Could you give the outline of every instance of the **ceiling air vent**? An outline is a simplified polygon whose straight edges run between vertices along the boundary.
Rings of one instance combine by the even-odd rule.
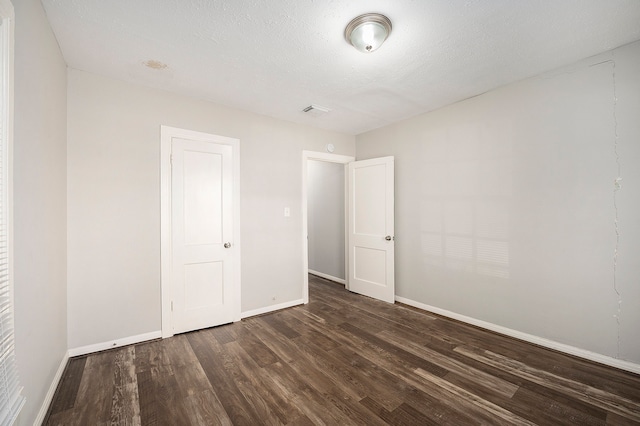
[[[328,108],[317,105],[312,104],[302,110],[305,114],[314,117],[318,117],[323,115],[329,112],[331,110]]]

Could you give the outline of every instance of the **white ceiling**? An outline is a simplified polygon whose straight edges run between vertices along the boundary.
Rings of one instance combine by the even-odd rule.
[[[640,39],[640,0],[265,0],[41,0],[69,67],[204,99],[232,107],[295,122],[356,135],[458,101],[495,88],[619,46]],[[381,12],[391,19],[394,31],[380,49],[370,54],[359,53],[343,39],[344,28],[353,17],[366,12]],[[312,103],[332,109],[328,114],[314,118],[300,111]]]

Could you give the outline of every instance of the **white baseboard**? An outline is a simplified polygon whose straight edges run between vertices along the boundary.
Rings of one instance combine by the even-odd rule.
[[[313,275],[332,281],[345,285],[346,285],[346,280],[344,279],[339,278],[326,274],[316,271],[309,269],[308,268],[308,272]]]
[[[398,296],[394,300],[408,305],[482,328],[548,348],[588,360],[634,373],[640,374],[640,364],[622,360],[565,344],[498,325],[428,305]]]
[[[145,341],[161,338],[162,336],[161,331],[156,331],[115,340],[89,345],[69,350],[69,357],[72,357],[84,355],[109,349],[138,343]]]
[[[34,422],[34,426],[38,426],[43,424],[46,415],[51,404],[56,390],[61,379],[69,359],[69,353],[65,352],[60,364],[52,381],[43,401],[40,409],[36,418]]]
[[[273,305],[249,311],[242,312],[241,315],[242,319],[263,314],[283,309],[304,304],[304,300],[300,299],[275,305]]]

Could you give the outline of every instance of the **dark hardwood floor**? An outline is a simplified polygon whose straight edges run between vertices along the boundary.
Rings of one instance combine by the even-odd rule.
[[[348,292],[341,286],[312,276],[310,280],[310,303],[232,324],[70,359],[44,424],[48,425],[278,425],[282,424],[375,425],[496,425],[566,425],[640,424],[640,376],[581,360],[397,304],[390,305]]]

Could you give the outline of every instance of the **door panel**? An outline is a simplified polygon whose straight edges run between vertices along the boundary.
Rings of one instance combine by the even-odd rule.
[[[391,303],[395,302],[394,267],[394,157],[384,157],[349,163],[349,221],[348,225],[349,255],[349,290]]]
[[[386,261],[387,255],[385,250],[379,250],[356,246],[354,249],[354,278],[358,280],[363,281],[376,285],[381,285],[379,277],[383,277],[386,276]]]
[[[233,242],[232,213],[232,147],[228,145],[174,138],[172,142],[172,268],[173,332],[178,333],[233,322],[233,277],[232,273],[233,249],[225,247],[225,242]]]
[[[222,262],[207,262],[205,263],[199,263],[185,264],[183,268],[184,272],[185,310],[190,310],[204,308],[208,306],[217,306],[222,305],[224,301],[223,278],[223,269]]]
[[[222,166],[222,155],[215,153],[209,153],[198,151],[185,151],[183,162],[183,180],[184,218],[185,240],[186,244],[193,244],[222,243],[222,178],[221,174]]]
[[[384,171],[385,165],[380,165],[376,164],[368,166],[364,166],[356,164],[353,171],[353,182],[357,185],[354,189],[353,207],[354,213],[354,232],[358,235],[379,235],[386,232],[386,219],[385,200],[386,192],[384,191],[386,175]],[[373,190],[378,187],[381,190]]]

